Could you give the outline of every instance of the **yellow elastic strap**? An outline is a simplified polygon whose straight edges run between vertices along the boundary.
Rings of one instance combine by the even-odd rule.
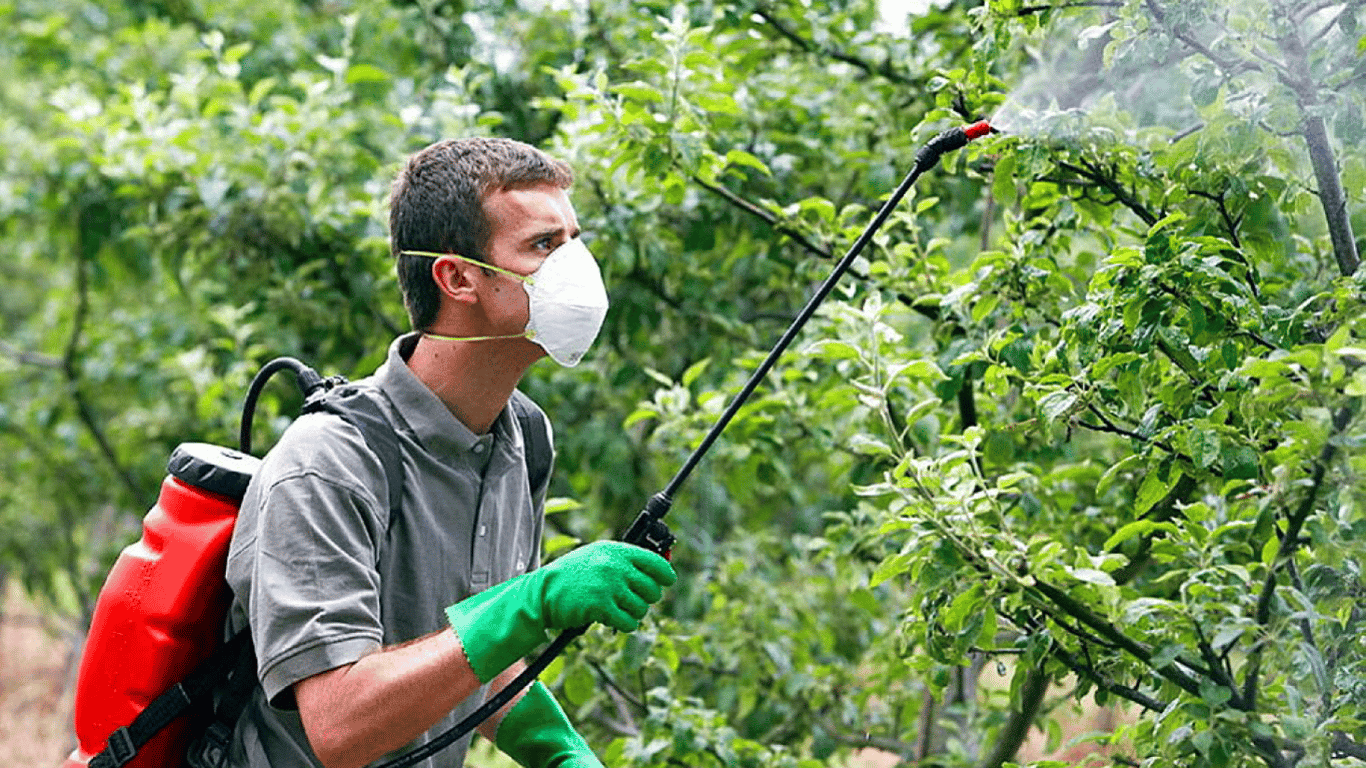
[[[443,253],[409,250],[411,251],[401,251],[399,255],[410,255],[437,258],[447,256],[463,260],[477,266],[495,271],[530,284],[534,283],[533,279],[529,276],[524,275],[458,254],[452,253]],[[509,338],[507,337],[482,337],[486,338]]]
[[[449,336],[423,331],[423,335],[436,340],[447,341],[472,341],[523,338],[533,339],[535,335],[534,331],[529,330],[520,334],[484,336],[461,337]]]

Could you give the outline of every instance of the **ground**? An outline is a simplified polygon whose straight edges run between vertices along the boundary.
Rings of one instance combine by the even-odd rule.
[[[17,589],[11,589],[8,595],[0,595],[0,688],[0,766],[58,767],[75,742],[70,727],[71,696],[62,692],[66,686],[66,668],[71,646],[69,641],[61,639],[55,629],[44,625],[37,607],[21,599]]]

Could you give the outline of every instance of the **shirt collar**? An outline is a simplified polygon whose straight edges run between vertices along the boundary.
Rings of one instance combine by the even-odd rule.
[[[452,450],[469,453],[479,438],[453,415],[448,407],[411,370],[406,363],[422,334],[415,332],[398,337],[389,347],[386,362],[376,370],[375,379],[410,430],[427,451],[440,453]],[[509,408],[505,407],[494,422],[492,429],[496,444],[514,442],[515,429]]]

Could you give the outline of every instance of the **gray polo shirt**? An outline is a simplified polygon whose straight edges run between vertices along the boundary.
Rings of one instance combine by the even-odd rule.
[[[333,414],[301,415],[268,454],[245,496],[230,548],[226,576],[235,596],[229,619],[232,630],[248,625],[255,645],[261,683],[236,728],[229,763],[234,767],[291,768],[317,765],[292,700],[292,684],[316,674],[356,661],[366,654],[447,628],[444,608],[490,586],[539,566],[545,486],[530,490],[520,423],[506,407],[487,436],[476,436],[410,371],[405,362],[418,338],[410,333],[391,344],[386,362],[371,376],[356,383],[380,405],[398,436],[405,476],[401,516],[390,521],[383,468],[359,432]],[[484,701],[483,688],[409,748],[415,747],[451,727]],[[462,766],[468,737],[420,765],[430,768]]]

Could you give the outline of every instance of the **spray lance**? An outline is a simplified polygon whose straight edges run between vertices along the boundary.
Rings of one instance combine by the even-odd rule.
[[[686,461],[665,488],[651,498],[623,537],[623,541],[666,555],[674,540],[663,522],[673,503],[673,497],[739,410],[868,243],[921,174],[933,167],[944,153],[963,147],[970,141],[995,131],[984,119],[968,126],[949,129],[938,135],[917,151],[915,165],[815,293]]]

